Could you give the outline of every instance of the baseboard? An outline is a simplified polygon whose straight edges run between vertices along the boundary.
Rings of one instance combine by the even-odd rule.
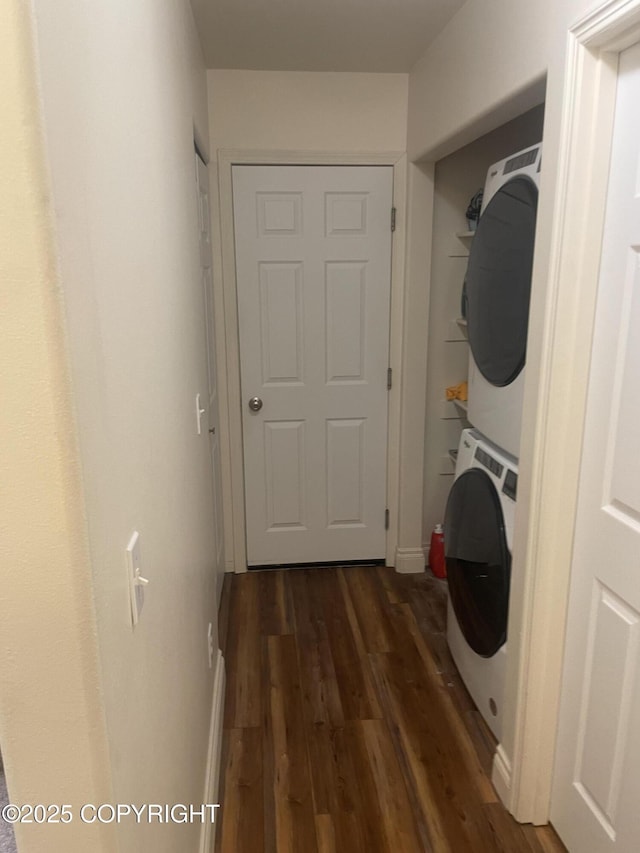
[[[407,574],[416,573],[421,573],[425,571],[425,558],[423,548],[402,548],[398,547],[396,550],[395,561],[395,570],[399,573]]]
[[[225,665],[222,653],[219,649],[217,654],[214,681],[209,739],[203,803],[210,804],[218,803],[221,755],[225,686]],[[202,825],[202,829],[200,841],[200,853],[213,853],[215,841],[216,828],[219,818],[216,813],[216,820],[212,823],[205,821]]]
[[[498,745],[497,749],[494,755],[492,770],[492,783],[502,803],[508,808],[510,804],[511,774],[511,763],[502,746]]]

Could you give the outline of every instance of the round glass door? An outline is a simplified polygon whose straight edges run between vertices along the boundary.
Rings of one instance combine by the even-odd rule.
[[[487,381],[496,386],[505,386],[513,382],[524,366],[527,340],[531,278],[534,248],[538,192],[534,182],[526,176],[519,176],[505,183],[492,198],[480,218],[470,253],[466,278],[467,314],[469,343],[477,366]]]
[[[454,482],[447,502],[444,527],[446,564],[450,599],[460,628],[469,646],[482,657],[492,657],[506,640],[511,558],[506,541],[503,515],[498,494],[490,477],[480,468],[470,468]]]

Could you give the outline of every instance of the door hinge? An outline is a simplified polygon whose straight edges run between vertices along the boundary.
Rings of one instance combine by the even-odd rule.
[[[396,229],[396,208],[392,206],[391,211],[391,230],[393,233]]]
[[[390,513],[389,508],[385,509],[385,530],[389,530],[390,518]]]
[[[392,369],[390,366],[387,371],[387,389],[391,391],[392,385]]]

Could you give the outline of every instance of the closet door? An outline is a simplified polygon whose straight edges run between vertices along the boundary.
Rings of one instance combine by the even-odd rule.
[[[241,378],[248,565],[253,566],[383,559],[386,549],[386,517],[389,332],[392,234],[390,224],[394,171],[388,166],[233,166],[233,183]]]
[[[640,849],[640,520],[640,454],[638,450],[638,424],[640,417],[640,123],[637,110],[640,99],[640,42],[620,54],[618,87],[592,349],[573,552],[551,819],[568,849],[577,853],[634,853]]]

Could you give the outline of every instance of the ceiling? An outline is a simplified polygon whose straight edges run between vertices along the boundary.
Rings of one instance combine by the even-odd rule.
[[[425,48],[463,4],[465,0],[191,0],[208,67],[237,69],[375,72],[408,72]]]

